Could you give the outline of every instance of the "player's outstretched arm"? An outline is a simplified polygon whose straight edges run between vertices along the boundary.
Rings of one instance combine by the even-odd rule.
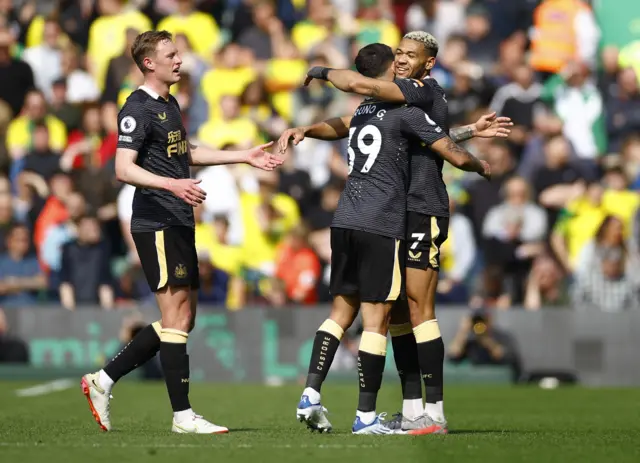
[[[463,126],[456,128],[450,130],[449,135],[454,142],[460,142],[465,141],[474,137],[485,138],[507,138],[512,131],[508,128],[514,125],[509,117],[497,117],[496,111],[480,117],[476,123]]]
[[[447,136],[431,144],[431,149],[438,153],[444,159],[455,167],[464,171],[475,172],[488,179],[492,176],[489,164],[484,161],[478,159],[466,150],[455,143],[451,138]]]
[[[136,164],[138,152],[134,150],[126,148],[118,148],[116,152],[116,176],[119,181],[136,186],[136,187],[169,191],[190,205],[195,206],[202,203],[206,198],[206,193],[198,185],[201,180],[187,179],[176,179],[159,176],[148,171]]]
[[[339,140],[348,136],[349,129],[352,116],[345,116],[345,117],[329,119],[312,125],[287,129],[281,136],[278,141],[279,152],[283,153],[286,151],[289,141],[292,140],[294,146],[298,145],[305,137],[322,140],[329,141]]]
[[[235,151],[229,150],[215,150],[202,146],[194,145],[190,143],[189,158],[191,165],[200,166],[206,166],[228,164],[248,164],[254,167],[269,171],[274,169],[283,163],[282,157],[268,152],[267,149],[273,145],[273,141],[269,143],[257,146],[247,150],[239,150]]]
[[[337,88],[345,92],[354,93],[365,96],[375,97],[385,101],[400,103],[406,102],[405,97],[398,85],[391,81],[384,81],[372,78],[366,77],[359,73],[354,71],[341,69],[334,69],[318,66],[309,70],[304,85],[308,85],[312,79],[326,80],[330,82]]]

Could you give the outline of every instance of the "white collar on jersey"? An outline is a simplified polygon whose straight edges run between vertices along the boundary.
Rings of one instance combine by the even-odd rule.
[[[144,91],[145,92],[153,98],[157,100],[162,98],[164,100],[159,94],[149,87],[144,85],[138,87],[139,89]]]

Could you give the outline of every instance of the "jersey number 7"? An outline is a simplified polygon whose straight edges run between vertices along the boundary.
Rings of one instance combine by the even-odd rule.
[[[367,159],[360,171],[362,173],[368,173],[375,162],[380,152],[382,144],[382,135],[379,129],[373,125],[368,125],[361,128],[356,138],[357,148],[360,153],[367,156]],[[349,175],[353,171],[356,155],[356,153],[351,146],[352,138],[359,127],[351,127],[349,131],[348,148],[348,157]],[[369,144],[365,143],[365,139],[369,134],[374,140]]]

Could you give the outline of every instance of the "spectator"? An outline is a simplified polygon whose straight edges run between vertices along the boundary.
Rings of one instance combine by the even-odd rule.
[[[238,97],[231,95],[226,95],[221,97],[220,101],[221,119],[210,120],[199,128],[198,135],[198,139],[204,144],[216,149],[220,149],[226,145],[236,145],[245,148],[264,141],[260,138],[258,127],[250,118],[240,116],[240,101]]]
[[[621,148],[624,140],[630,135],[640,133],[640,86],[635,72],[632,68],[628,68],[621,71],[618,76],[618,82],[616,95],[611,98],[607,104],[607,130],[609,137],[609,152],[618,152]]]
[[[253,26],[244,31],[238,38],[237,43],[241,46],[252,50],[257,60],[270,60],[274,55],[274,48],[278,46],[285,38],[283,25],[276,15],[275,5],[273,0],[260,0],[254,3],[252,10]]]
[[[52,87],[53,83],[62,73],[62,54],[60,50],[62,43],[60,26],[56,20],[52,18],[47,18],[44,23],[43,40],[42,44],[24,51],[23,60],[30,66],[34,74],[36,86],[43,92],[48,100],[52,100]]]
[[[278,138],[281,133],[286,129],[287,125],[270,102],[266,81],[262,79],[258,79],[248,85],[240,98],[241,109],[240,114],[244,117],[250,118],[258,127],[262,134],[268,138]],[[274,80],[277,80],[278,69],[270,69],[268,72],[272,74],[270,83],[275,91],[287,93],[287,84],[283,82],[285,86],[282,90],[276,87],[280,84]],[[277,67],[276,61],[280,61],[280,64],[287,65],[283,61],[289,60],[271,60],[271,67]],[[299,85],[306,70],[296,80],[296,86]],[[302,61],[304,68],[306,68],[306,62]],[[286,75],[283,69],[282,75]]]
[[[299,225],[291,230],[277,251],[275,276],[283,282],[287,299],[290,303],[308,305],[317,303],[316,285],[320,277],[321,269],[319,260],[309,245],[309,233],[305,226]]]
[[[92,165],[99,167],[105,166],[108,162],[114,158],[117,145],[117,132],[106,133],[102,125],[100,107],[96,104],[87,104],[84,108],[82,119],[82,126],[80,130],[73,131],[69,135],[67,148],[64,153],[61,164],[62,169],[68,172],[74,169],[86,168]]]
[[[585,185],[579,181],[573,187],[569,194],[565,208],[561,211],[552,231],[550,242],[555,255],[566,273],[571,274],[576,267],[577,260],[585,244],[595,236],[597,230],[607,214],[603,206],[603,198],[604,190],[598,181]]]
[[[504,365],[510,367],[512,374],[512,380],[515,384],[519,380],[521,371],[520,360],[515,341],[510,334],[494,326],[489,313],[480,310],[473,313],[469,316],[463,316],[457,333],[449,346],[448,353],[449,360],[458,363],[466,360],[473,365]]]
[[[69,213],[67,221],[49,228],[46,234],[41,250],[41,260],[44,265],[50,272],[50,280],[57,283],[53,287],[58,287],[59,279],[59,274],[62,264],[62,253],[64,245],[76,239],[78,234],[78,221],[87,214],[87,205],[83,196],[78,193],[71,193],[65,201],[66,207]]]
[[[131,56],[131,48],[136,37],[141,32],[134,28],[127,28],[125,32],[126,41],[125,46],[121,54],[115,57],[110,60],[107,69],[105,85],[102,95],[102,103],[118,104],[118,96],[125,79],[129,73],[133,60]]]
[[[0,308],[0,364],[29,364],[29,349],[26,343],[20,339],[9,335],[9,325],[4,311]]]
[[[75,45],[70,45],[65,48],[62,53],[62,76],[66,79],[67,87],[67,101],[73,104],[77,104],[97,101],[100,96],[100,92],[93,77],[87,72],[80,68],[80,51]]]
[[[68,102],[67,95],[67,82],[64,77],[60,77],[52,83],[52,95],[49,106],[50,113],[64,123],[68,131],[76,130],[80,128],[82,119],[82,109],[79,105],[75,105]]]
[[[390,20],[389,15],[385,15],[384,2],[377,0],[361,0],[359,9],[357,13],[357,32],[354,45],[359,49],[364,46],[374,43],[384,43],[394,47],[399,45],[401,38],[400,31],[394,22]]]
[[[640,307],[639,290],[637,279],[632,274],[626,273],[627,257],[623,248],[606,248],[597,253],[594,262],[594,267],[583,273],[578,273],[573,291],[573,304],[576,309],[581,311],[596,310],[607,312],[619,312],[627,310],[636,310]],[[633,270],[636,274],[639,268],[635,266]]]
[[[166,30],[172,33],[174,36],[178,34],[185,34],[191,44],[193,44],[195,52],[204,59],[208,59],[217,48],[221,41],[221,37],[219,29],[213,17],[210,15],[196,10],[195,4],[195,0],[177,0],[177,11],[173,14],[166,17],[158,23],[157,30]]]
[[[519,132],[516,142],[518,144],[523,145],[526,140],[526,134],[533,128],[534,114],[534,110],[539,100],[542,88],[542,86],[534,81],[534,77],[532,69],[524,64],[520,64],[513,72],[513,82],[502,87],[496,92],[490,105],[491,110],[502,116],[510,117],[515,125],[510,130]]]
[[[438,285],[436,298],[438,303],[453,304],[467,304],[469,297],[466,285],[476,258],[476,248],[471,221],[465,216],[457,211],[455,201],[451,196],[449,200],[450,208],[450,220],[448,237],[441,247],[441,275]]]
[[[465,19],[463,2],[457,1],[427,0],[421,0],[411,4],[407,11],[405,21],[405,26],[407,30],[420,30],[429,31],[442,44],[446,43],[449,38],[452,34],[460,33],[464,31],[465,23]]]
[[[631,135],[624,141],[621,149],[622,159],[622,164],[629,179],[631,179],[631,183],[630,188],[633,190],[640,190],[640,135]]]
[[[29,229],[23,225],[15,225],[8,233],[6,244],[7,250],[0,258],[0,303],[5,307],[18,307],[31,305],[37,302],[37,292],[46,288],[46,278],[41,271],[36,257],[28,255],[31,247],[31,241]]]
[[[198,303],[220,306],[225,306],[227,301],[230,277],[227,273],[214,267],[211,262],[210,257],[207,253],[199,253],[199,264],[200,287],[198,291]]]
[[[438,59],[430,75],[447,91],[453,86],[453,72],[455,68],[459,63],[467,61],[467,46],[465,36],[461,34],[453,34],[448,38],[446,42],[440,42],[442,49],[438,54]]]
[[[259,188],[257,193],[245,192],[241,194],[241,207],[244,232],[243,252],[244,256],[243,260],[248,270],[247,276],[255,285],[264,278],[273,276],[275,270],[276,248],[287,233],[299,223],[299,213],[298,206],[292,198],[282,193],[277,193],[278,181],[277,173],[258,171]]]
[[[0,253],[6,253],[6,243],[11,229],[15,226],[14,213],[12,201],[12,198],[8,189],[9,188],[8,183],[5,178],[0,178],[0,184],[6,184],[7,191],[4,193],[0,193]]]
[[[611,215],[607,215],[604,219],[597,231],[594,239],[584,245],[578,257],[575,274],[580,275],[587,274],[599,265],[599,258],[609,250],[614,249],[620,249],[625,255],[626,269],[626,273],[630,275],[639,269],[638,264],[637,256],[631,251],[631,247],[625,238],[624,231],[624,223],[618,217]]]
[[[66,205],[66,203],[73,189],[71,178],[66,173],[58,172],[49,181],[48,189],[51,194],[46,200],[34,224],[34,243],[39,256],[47,234],[50,228],[65,222],[68,218],[69,214]]]
[[[595,66],[595,61],[600,34],[593,13],[583,0],[543,0],[534,12],[533,28],[530,59],[532,68],[546,76],[561,72],[566,63],[574,60],[582,62],[589,66]]]
[[[545,253],[537,257],[534,261],[531,272],[527,281],[524,303],[525,310],[537,310],[548,307],[566,306],[570,301],[562,269],[551,255]]]
[[[89,31],[87,48],[88,68],[99,89],[104,89],[107,69],[110,60],[123,52],[126,40],[126,29],[133,28],[140,31],[144,31],[153,29],[151,22],[144,14],[135,9],[128,8],[125,0],[101,0],[98,4],[100,16],[92,22]]]
[[[99,304],[101,308],[109,310],[113,308],[114,296],[110,266],[109,251],[106,247],[101,235],[100,224],[96,217],[86,216],[78,221],[78,235],[77,239],[63,246],[62,256],[60,294],[60,299],[63,307],[69,310],[75,310],[78,305],[95,305]]]
[[[284,153],[285,159],[279,170],[279,192],[286,194],[296,200],[301,212],[304,217],[309,213],[311,208],[315,205],[316,199],[311,182],[311,177],[307,171],[296,167],[294,156],[290,154],[291,148],[288,153]]]
[[[604,113],[603,100],[595,83],[591,81],[589,68],[584,63],[570,62],[560,72],[551,78],[545,83],[541,97],[553,110],[563,123],[563,134],[571,143],[579,158],[590,162],[586,163],[592,165],[596,158],[605,152],[606,146],[606,131],[604,121]]]
[[[32,128],[36,124],[41,123],[47,126],[49,134],[49,148],[55,151],[61,152],[66,145],[67,139],[67,132],[65,126],[59,119],[52,115],[47,113],[46,101],[42,93],[38,90],[32,90],[26,95],[24,109],[22,115],[12,120],[8,128],[6,141],[10,156],[14,160],[19,160],[25,156],[33,143],[33,133]]]
[[[556,136],[546,141],[544,152],[544,160],[545,164],[536,170],[532,178],[532,184],[539,202],[547,211],[548,226],[553,227],[560,211],[564,206],[576,182],[586,178],[576,164],[570,160],[570,146],[566,139],[561,136]]]
[[[201,85],[202,93],[209,107],[209,120],[214,121],[220,119],[220,98],[224,95],[229,95],[240,96],[244,91],[248,84],[256,79],[257,73],[253,66],[254,58],[253,53],[249,50],[244,49],[235,43],[229,43],[220,50],[215,57],[214,67],[206,73],[202,78]]]
[[[524,281],[531,267],[533,259],[543,251],[543,243],[547,229],[547,220],[543,209],[533,203],[528,185],[525,180],[519,177],[514,177],[506,182],[503,203],[491,209],[485,219],[483,227],[483,236],[485,240],[485,258],[488,265],[495,265],[501,267],[508,278],[513,279],[513,301],[517,302],[522,300],[524,296]]]
[[[298,22],[293,28],[291,32],[291,38],[298,49],[305,55],[312,51],[314,47],[318,45],[325,40],[331,37],[331,32],[334,28],[335,12],[329,0],[309,0],[307,3],[307,14],[305,20]]]
[[[488,149],[483,154],[485,155],[484,159],[491,165],[492,171],[492,180],[488,182],[481,179],[474,180],[467,188],[468,192],[469,201],[467,205],[467,214],[470,218],[473,224],[476,243],[480,243],[482,238],[482,231],[484,219],[489,211],[492,208],[500,203],[500,191],[505,182],[513,175],[514,161],[508,145],[500,141],[487,142]]]
[[[14,38],[9,30],[4,27],[0,26],[0,99],[8,103],[15,117],[19,114],[24,104],[28,91],[34,88],[34,78],[32,70],[28,64],[18,59],[13,58],[11,54],[11,49],[14,44]]]
[[[242,276],[244,265],[243,249],[239,246],[231,245],[228,240],[229,232],[229,219],[223,215],[214,216],[212,222],[201,221],[203,217],[202,206],[194,210],[196,214],[196,245],[200,259],[210,265],[210,278],[209,297],[216,293],[215,297],[220,298],[221,294],[225,295],[221,303],[231,310],[236,310],[243,307],[245,300],[245,286]]]
[[[476,63],[486,72],[490,71],[493,64],[497,61],[500,41],[499,37],[492,33],[492,29],[491,18],[487,9],[479,3],[475,3],[468,7],[466,14],[466,34],[468,55],[473,58],[474,63]]]
[[[52,151],[50,147],[48,127],[44,124],[40,123],[33,128],[33,147],[29,154],[24,159],[24,170],[35,174],[41,177],[44,181],[48,182],[55,173],[59,171],[60,167],[60,153]],[[14,172],[13,177],[18,176]],[[16,162],[14,166],[20,164]]]

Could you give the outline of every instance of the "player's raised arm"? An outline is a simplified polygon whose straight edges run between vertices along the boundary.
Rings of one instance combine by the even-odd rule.
[[[367,77],[354,71],[342,69],[334,69],[317,66],[308,71],[305,86],[314,78],[331,82],[335,87],[345,92],[378,98],[385,101],[400,103],[406,102],[405,97],[399,87],[393,81],[385,81]]]
[[[273,141],[269,143],[257,146],[247,150],[216,150],[208,148],[204,146],[200,146],[189,143],[189,157],[190,165],[199,166],[204,166],[228,164],[236,164],[245,163],[257,168],[270,171],[283,163],[283,159],[279,156],[270,153],[266,150],[273,145]]]
[[[329,141],[339,140],[348,136],[350,124],[352,116],[345,116],[345,117],[329,119],[312,125],[287,129],[281,136],[278,141],[279,153],[285,153],[290,139],[293,141],[294,146],[299,144],[305,137],[322,140]]]
[[[455,128],[450,130],[449,135],[454,142],[459,142],[468,140],[475,137],[484,138],[507,138],[512,131],[508,128],[514,125],[510,117],[498,117],[495,111],[480,117],[476,123]]]

